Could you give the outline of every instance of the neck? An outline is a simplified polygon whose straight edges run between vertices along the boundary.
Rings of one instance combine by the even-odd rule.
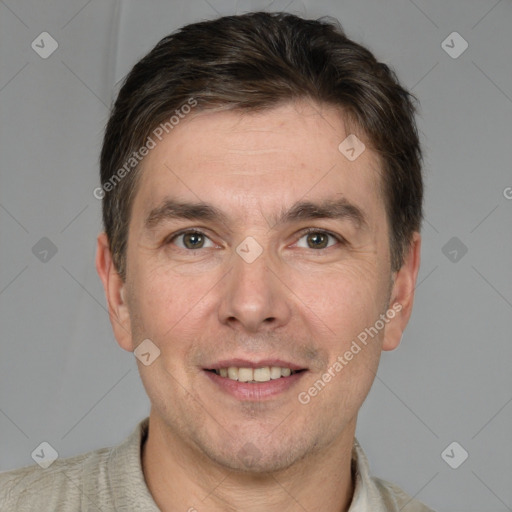
[[[146,483],[156,503],[162,512],[203,512],[227,512],[244,510],[244,512],[302,512],[306,511],[347,512],[352,498],[354,485],[351,463],[351,456],[355,430],[355,418],[335,442],[323,450],[301,460],[285,470],[272,473],[257,474],[237,472],[219,465],[193,446],[186,444],[172,433],[152,410],[150,417],[148,435],[142,450],[142,466]]]

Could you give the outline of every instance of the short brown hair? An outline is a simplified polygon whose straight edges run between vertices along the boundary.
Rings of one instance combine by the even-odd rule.
[[[143,58],[136,64],[124,80],[106,128],[100,160],[100,171],[103,193],[103,220],[115,266],[123,281],[126,276],[126,254],[128,231],[139,166],[135,160],[132,173],[126,163],[138,149],[144,146],[153,131],[193,98],[195,112],[221,107],[240,111],[269,109],[283,103],[302,98],[340,107],[363,132],[382,163],[384,197],[390,230],[390,247],[392,270],[399,270],[414,232],[420,230],[422,215],[423,185],[421,170],[421,151],[415,120],[415,98],[401,86],[395,74],[386,64],[379,62],[369,50],[347,38],[338,22],[332,19],[306,20],[287,13],[252,12],[244,15],[223,17],[213,20],[191,24],[164,38]]]

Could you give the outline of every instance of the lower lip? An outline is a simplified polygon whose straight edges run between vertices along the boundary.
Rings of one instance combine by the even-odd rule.
[[[240,382],[218,375],[214,372],[204,370],[208,378],[225,392],[239,400],[254,401],[259,401],[274,397],[288,390],[297,384],[306,372],[305,370],[291,375],[287,377],[283,377],[265,382],[255,383]]]

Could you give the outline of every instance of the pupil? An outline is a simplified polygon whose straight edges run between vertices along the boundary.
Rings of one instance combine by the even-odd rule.
[[[314,243],[312,244],[315,248],[322,247],[322,248],[326,246],[327,238],[328,237],[324,234],[320,233],[313,233],[315,234],[310,234],[307,240]],[[318,244],[319,239],[324,239],[319,242]],[[321,242],[323,241],[324,243]]]
[[[190,233],[185,235],[185,245],[189,248],[196,248],[201,245],[202,237],[203,236],[199,233]]]

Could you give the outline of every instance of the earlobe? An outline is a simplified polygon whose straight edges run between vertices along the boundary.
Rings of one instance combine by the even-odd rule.
[[[97,242],[96,263],[96,269],[104,287],[107,303],[109,316],[117,342],[124,349],[128,351],[133,351],[129,311],[126,302],[125,284],[121,278],[115,267],[110,250],[107,236],[105,231],[98,236]]]
[[[382,347],[382,350],[393,350],[399,346],[405,329],[411,316],[417,277],[419,269],[420,263],[421,237],[419,233],[415,232],[401,268],[397,271],[392,290],[390,300],[390,308],[400,309],[386,326]],[[393,306],[399,304],[399,308]]]

